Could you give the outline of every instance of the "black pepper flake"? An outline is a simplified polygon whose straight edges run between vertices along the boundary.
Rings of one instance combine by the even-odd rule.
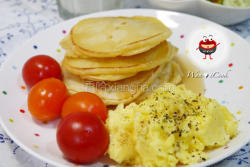
[[[203,161],[206,161],[206,158],[202,158]]]
[[[183,136],[182,135],[181,131],[180,133],[179,131],[179,137]]]
[[[200,106],[198,106],[197,109],[200,109]]]
[[[191,125],[192,126],[190,122],[188,124],[189,129],[190,127],[191,129]]]
[[[185,98],[184,102],[188,105],[190,104]]]
[[[200,129],[197,127],[196,130],[197,131]]]
[[[154,112],[157,112],[157,110],[155,109],[151,110]]]
[[[198,100],[192,100],[192,102],[198,102]]]
[[[170,133],[173,134],[177,132],[176,130],[175,130]]]
[[[188,116],[185,114],[183,114],[183,117],[186,118]]]
[[[164,129],[163,125],[162,127],[161,125],[161,129]]]

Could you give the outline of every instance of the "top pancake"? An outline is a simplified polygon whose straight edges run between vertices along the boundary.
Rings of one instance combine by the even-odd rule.
[[[126,56],[130,56],[144,52],[154,47],[159,44],[171,35],[171,31],[161,22],[155,18],[149,17],[136,16],[134,17],[107,17],[91,18],[85,19],[79,22],[72,28],[70,36],[74,51],[82,53],[86,56],[93,57],[107,57]]]

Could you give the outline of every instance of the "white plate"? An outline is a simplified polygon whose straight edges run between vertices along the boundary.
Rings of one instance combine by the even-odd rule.
[[[223,27],[209,21],[196,17],[184,14],[156,10],[131,9],[127,10],[120,10],[97,13],[77,18],[61,23],[38,34],[27,42],[9,58],[3,66],[0,73],[1,82],[0,83],[0,102],[1,108],[0,121],[3,128],[14,141],[30,154],[53,165],[60,166],[75,166],[63,158],[56,143],[56,126],[59,120],[45,124],[35,121],[28,112],[26,103],[27,91],[22,87],[24,84],[21,77],[22,66],[28,58],[38,54],[46,54],[51,56],[60,61],[64,57],[64,52],[59,45],[59,41],[68,33],[73,25],[78,21],[87,17],[114,16],[129,16],[140,15],[156,17],[169,27],[173,32],[170,41],[179,48],[179,53],[194,63],[207,74],[212,75],[212,72],[218,72],[225,73],[229,70],[231,70],[228,75],[230,77],[225,79],[213,78],[208,77],[205,81],[206,96],[214,98],[226,105],[236,116],[239,121],[239,132],[238,136],[228,143],[227,147],[217,149],[209,153],[210,159],[202,163],[194,165],[194,167],[211,165],[231,155],[247,143],[250,139],[250,105],[249,101],[250,97],[250,90],[249,86],[250,80],[250,58],[247,54],[250,52],[250,47],[247,42],[234,33]],[[202,37],[209,34],[213,35],[215,40],[219,43],[217,50],[212,56],[214,60],[203,60],[204,55],[197,50],[198,44]],[[102,166],[101,162],[89,166]],[[20,112],[20,108],[26,112]]]
[[[148,0],[150,4],[157,7],[169,10],[188,13],[203,17],[223,25],[230,25],[238,23],[250,18],[250,7],[234,7],[222,5],[210,2],[207,0]]]

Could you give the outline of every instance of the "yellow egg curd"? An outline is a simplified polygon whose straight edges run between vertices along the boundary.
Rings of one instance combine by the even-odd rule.
[[[179,164],[192,164],[205,161],[208,157],[205,151],[225,145],[231,138],[237,135],[238,123],[233,116],[224,105],[220,105],[215,99],[207,98],[200,94],[198,95],[188,90],[183,86],[176,86],[172,84],[166,84],[157,90],[144,101],[139,104],[132,103],[126,106],[121,104],[114,110],[110,110],[108,119],[106,125],[110,134],[110,143],[108,151],[109,156],[119,164],[148,167],[174,167]]]

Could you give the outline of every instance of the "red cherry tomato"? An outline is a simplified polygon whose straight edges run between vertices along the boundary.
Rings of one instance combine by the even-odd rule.
[[[89,163],[94,161],[103,156],[107,149],[109,144],[109,136],[107,131],[102,121],[95,115],[91,113],[87,112],[80,112],[76,113],[73,113],[62,119],[58,126],[57,131],[57,142],[60,149],[63,153],[66,159],[73,162],[78,163]]]
[[[62,107],[63,103],[67,97],[67,90],[63,82],[57,79],[53,78],[49,78],[41,81],[34,85],[29,93],[28,98],[28,108],[30,112],[36,119],[44,121],[49,121],[57,118],[60,117]]]
[[[86,92],[79,92],[69,97],[64,103],[62,108],[62,112],[61,114],[62,118],[63,118],[72,113],[79,112],[90,112],[96,115],[102,120],[105,122],[105,121],[107,118],[107,109],[105,105],[101,99],[96,95],[92,93]]]
[[[57,62],[57,61],[50,57],[46,55],[38,55],[29,59],[24,65],[22,70],[22,74],[24,81],[28,88],[30,88],[38,82],[43,79],[53,77],[61,80],[62,77],[60,65]]]

